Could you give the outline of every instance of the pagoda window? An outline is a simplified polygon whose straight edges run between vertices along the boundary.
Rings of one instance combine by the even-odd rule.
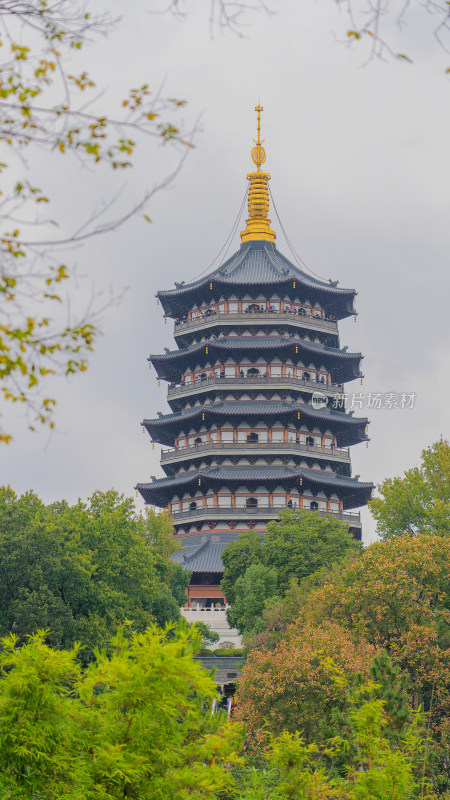
[[[276,427],[274,426],[272,429],[272,442],[283,442],[284,440],[284,429],[282,426]]]
[[[193,511],[197,509],[197,505],[196,501],[191,501],[189,504],[189,511]]]
[[[298,494],[291,493],[290,501],[292,505],[289,507],[294,508],[298,508],[300,504],[300,499]]]
[[[232,428],[222,428],[221,435],[222,441],[225,442],[232,442],[234,441],[233,430]]]
[[[283,488],[279,487],[279,490],[274,492],[273,495],[273,506],[277,508],[280,508],[285,507],[286,503],[286,493],[281,489]]]
[[[305,444],[308,446],[313,446],[315,445],[315,441],[314,437],[310,436],[307,436],[305,440]]]
[[[250,367],[252,368],[247,369],[247,377],[252,378],[254,378],[260,376],[260,372],[258,368],[254,367]]]
[[[316,500],[312,500],[310,503],[310,510],[313,511],[317,511],[319,508],[319,504]]]
[[[276,364],[272,364],[271,367],[271,377],[277,377],[275,378],[281,377],[281,375],[282,367],[280,363]]]
[[[247,443],[257,443],[259,438],[257,433],[253,431],[248,433],[247,434],[247,438],[246,436]]]
[[[201,437],[196,437],[194,441],[194,445],[197,446],[198,446],[204,443]]]
[[[311,378],[310,373],[306,371],[304,371],[302,375],[302,378],[305,380],[310,380]]]
[[[252,509],[256,509],[258,505],[258,501],[257,498],[253,497],[249,497],[246,501],[246,508],[251,510]]]

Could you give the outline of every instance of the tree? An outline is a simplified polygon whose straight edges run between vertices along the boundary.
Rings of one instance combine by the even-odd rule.
[[[235,599],[232,608],[227,610],[227,619],[230,627],[236,627],[241,634],[257,633],[263,625],[262,615],[266,602],[270,603],[276,592],[277,580],[277,575],[276,571],[261,564],[253,564],[236,580],[235,591]]]
[[[375,498],[369,502],[370,509],[377,522],[377,531],[382,539],[387,540],[407,534],[429,533],[440,536],[450,536],[450,446],[447,440],[440,440],[422,451],[421,465],[406,471],[403,478],[385,479],[378,489],[383,498]]]
[[[232,778],[226,766],[236,759],[229,725],[223,728],[208,711],[216,690],[214,681],[193,657],[200,645],[200,638],[194,630],[177,630],[172,623],[163,630],[152,627],[144,633],[118,634],[112,643],[111,654],[97,652],[95,660],[85,671],[80,667],[78,646],[69,651],[51,649],[45,642],[45,635],[39,632],[19,648],[14,635],[2,639],[0,693],[0,795],[17,800],[53,800],[64,797],[82,800],[178,800],[182,798],[217,798],[217,793],[232,786]]]
[[[346,695],[345,687],[331,680],[326,659],[330,659],[347,675],[361,673],[367,677],[369,665],[374,654],[374,647],[363,640],[356,644],[347,629],[338,623],[325,621],[317,624],[300,621],[289,627],[285,635],[273,649],[253,648],[242,670],[238,698],[238,719],[244,722],[247,728],[249,740],[257,748],[268,742],[268,734],[279,735],[283,730],[292,733],[300,731],[306,742],[311,743],[316,739],[324,739],[333,734],[332,709],[337,706],[343,709]]]
[[[255,532],[254,529],[240,535],[236,541],[230,543],[224,550],[221,557],[224,568],[223,577],[221,583],[221,587],[227,599],[228,603],[233,604],[235,600],[235,587],[237,579],[244,574],[247,568],[253,564],[263,563],[263,537]]]
[[[48,375],[76,373],[87,369],[87,358],[95,343],[102,300],[73,322],[71,315],[61,313],[71,269],[59,260],[61,251],[97,235],[115,229],[137,212],[144,216],[149,199],[159,187],[155,187],[124,210],[113,212],[111,199],[93,203],[90,194],[86,199],[86,218],[77,220],[72,231],[58,236],[55,230],[59,220],[46,214],[51,199],[44,189],[36,186],[30,176],[34,160],[50,155],[56,172],[63,157],[71,156],[79,166],[110,167],[119,173],[131,166],[137,145],[148,137],[164,142],[188,143],[171,116],[184,102],[173,99],[165,99],[152,92],[148,83],[132,88],[127,97],[115,97],[116,112],[108,113],[108,106],[94,80],[80,61],[81,53],[89,42],[111,31],[114,21],[109,17],[90,14],[83,0],[20,0],[3,0],[0,11],[1,22],[0,47],[5,56],[0,68],[0,138],[5,154],[0,169],[2,173],[2,193],[0,197],[0,370],[1,392],[4,400],[26,404],[31,414],[30,428],[36,420],[51,426],[55,400],[40,393]],[[4,430],[0,432],[0,441],[10,441],[12,432]]]
[[[414,536],[408,536],[370,545],[361,558],[348,566],[337,580],[311,592],[299,613],[313,624],[321,624],[326,620],[332,620],[346,627],[354,636],[365,640],[377,648],[384,648],[409,678],[416,708],[420,703],[427,712],[432,704],[432,716],[436,730],[440,729],[443,721],[450,711],[450,665],[449,661],[450,633],[450,589],[448,565],[450,560],[450,538],[423,534]]]
[[[94,493],[86,505],[80,502],[71,508],[65,501],[45,506],[34,494],[29,493],[19,498],[9,489],[1,489],[0,494],[0,582],[2,586],[0,601],[0,633],[14,632],[22,640],[38,628],[50,628],[49,642],[55,646],[72,647],[75,641],[82,643],[81,657],[88,661],[96,647],[105,647],[112,635],[125,620],[133,620],[136,631],[142,631],[155,620],[160,624],[179,619],[179,608],[184,598],[184,591],[191,574],[169,560],[170,550],[167,542],[169,523],[167,515],[136,517],[132,500],[123,498],[115,492]]]
[[[366,2],[362,0],[335,0],[336,6],[343,11],[350,26],[346,31],[347,41],[366,43],[365,53],[367,60],[378,58],[383,60],[394,58],[412,64],[414,50],[424,48],[428,50],[430,46],[438,44],[444,54],[448,53],[448,46],[450,35],[450,20],[446,0],[427,0],[421,5],[419,17],[413,12],[418,9],[411,7],[409,2],[402,0],[389,0],[383,4],[379,2]],[[404,45],[408,52],[399,52],[395,43],[399,37],[404,40],[408,31],[408,22],[413,24],[413,36],[411,42]],[[450,67],[445,72],[450,74]]]
[[[268,797],[278,800],[402,800],[417,800],[421,798],[436,798],[430,780],[422,774],[423,764],[426,759],[426,745],[423,738],[423,716],[415,713],[405,726],[403,740],[395,745],[390,734],[391,721],[390,716],[382,701],[373,698],[373,684],[369,681],[356,688],[331,661],[329,665],[335,674],[335,679],[346,691],[345,707],[348,713],[348,726],[344,736],[334,736],[330,739],[319,737],[309,743],[300,731],[285,731],[269,738],[269,743],[263,754],[259,754],[258,768],[234,768],[238,773],[240,792],[227,794],[227,798],[246,800],[264,800]],[[338,772],[334,766],[339,760],[343,764]]]
[[[192,625],[202,637],[202,642],[212,644],[217,643],[220,639],[220,634],[210,628],[211,627],[202,621],[196,621],[198,622],[192,623]]]
[[[275,569],[277,574],[277,594],[282,595],[288,588],[292,578],[300,580],[324,568],[331,568],[333,564],[340,561],[348,555],[359,553],[362,548],[360,543],[355,541],[349,533],[348,526],[331,516],[321,517],[313,512],[302,510],[281,509],[278,521],[269,522],[265,537],[253,531],[240,535],[237,541],[230,543],[225,549],[222,555],[224,573],[221,585],[228,602],[233,605],[236,598],[236,584],[239,577],[244,575],[247,568],[254,564],[260,563],[271,569]]]
[[[282,594],[288,589],[291,578],[303,579],[324,568],[330,568],[348,555],[362,553],[362,545],[349,534],[348,526],[330,515],[321,518],[317,513],[301,510],[284,509],[280,511],[279,521],[273,521],[268,524],[263,550],[265,564],[276,569],[278,576],[278,593]]]

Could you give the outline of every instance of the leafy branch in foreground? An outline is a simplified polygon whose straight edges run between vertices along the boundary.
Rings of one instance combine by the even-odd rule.
[[[118,634],[112,642],[112,655],[97,652],[95,661],[85,671],[79,667],[77,645],[71,650],[52,650],[45,642],[45,632],[38,632],[19,648],[13,635],[3,638],[0,662],[0,795],[21,800],[50,800],[68,796],[85,800],[173,800],[217,797],[217,792],[230,788],[233,782],[228,765],[238,760],[235,751],[236,737],[230,726],[222,727],[220,718],[211,718],[209,708],[216,691],[214,680],[193,657],[202,639],[194,629],[178,629],[170,623],[164,630],[152,627],[140,635],[127,630]]]
[[[54,233],[59,221],[45,213],[51,201],[49,195],[29,179],[30,160],[50,157],[54,170],[58,169],[60,156],[71,154],[79,167],[98,165],[121,171],[132,165],[137,145],[142,138],[150,137],[159,142],[191,146],[171,117],[185,102],[153,93],[147,83],[131,89],[126,97],[115,99],[117,111],[109,115],[101,106],[101,94],[90,74],[81,65],[77,72],[74,68],[86,43],[111,29],[115,23],[105,16],[91,16],[82,0],[4,0],[0,8],[0,131],[2,190],[0,194],[0,371],[1,393],[4,400],[25,404],[36,421],[53,426],[54,398],[41,396],[41,385],[49,375],[73,374],[86,370],[88,355],[95,343],[102,308],[90,307],[76,320],[71,319],[64,290],[70,286],[71,271],[65,262],[59,262],[58,249],[80,243],[93,236],[116,229],[133,215],[144,212],[150,197],[171,179],[172,175],[122,214],[111,216],[112,201],[106,202],[73,230],[59,237]],[[12,433],[0,429],[0,441],[9,442]]]
[[[348,42],[363,41],[368,44],[368,60],[375,58],[385,59],[394,58],[411,64],[414,60],[407,53],[399,52],[392,43],[399,32],[404,34],[409,22],[415,24],[414,16],[418,9],[408,0],[358,0],[334,0],[339,9],[344,11],[351,27],[347,31]],[[417,27],[415,44],[422,42],[427,48],[433,41],[447,54],[450,48],[450,8],[447,0],[425,0],[419,4],[421,17]],[[450,75],[450,66],[445,72]]]

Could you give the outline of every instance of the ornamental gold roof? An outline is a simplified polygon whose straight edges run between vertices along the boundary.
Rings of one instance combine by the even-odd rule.
[[[259,103],[255,110],[257,114],[257,127],[258,139],[254,140],[255,146],[251,152],[252,159],[257,168],[255,172],[250,173],[246,176],[249,181],[248,202],[248,216],[245,230],[240,233],[242,243],[253,241],[262,241],[275,242],[276,233],[270,228],[271,221],[268,217],[269,205],[269,199],[268,182],[271,176],[267,173],[261,171],[261,166],[266,160],[265,150],[262,146],[264,141],[260,137],[260,114],[263,108]]]

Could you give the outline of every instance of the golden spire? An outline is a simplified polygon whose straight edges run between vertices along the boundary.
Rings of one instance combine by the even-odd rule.
[[[248,210],[249,216],[245,230],[241,232],[241,239],[243,243],[249,241],[258,240],[275,241],[276,233],[270,229],[270,220],[267,216],[269,209],[269,202],[268,181],[271,176],[267,173],[261,172],[261,166],[266,160],[266,154],[262,145],[264,141],[260,137],[260,113],[264,109],[259,103],[255,108],[257,115],[257,126],[258,138],[254,142],[256,146],[252,148],[251,155],[252,159],[258,170],[246,176],[250,183],[248,198]]]

